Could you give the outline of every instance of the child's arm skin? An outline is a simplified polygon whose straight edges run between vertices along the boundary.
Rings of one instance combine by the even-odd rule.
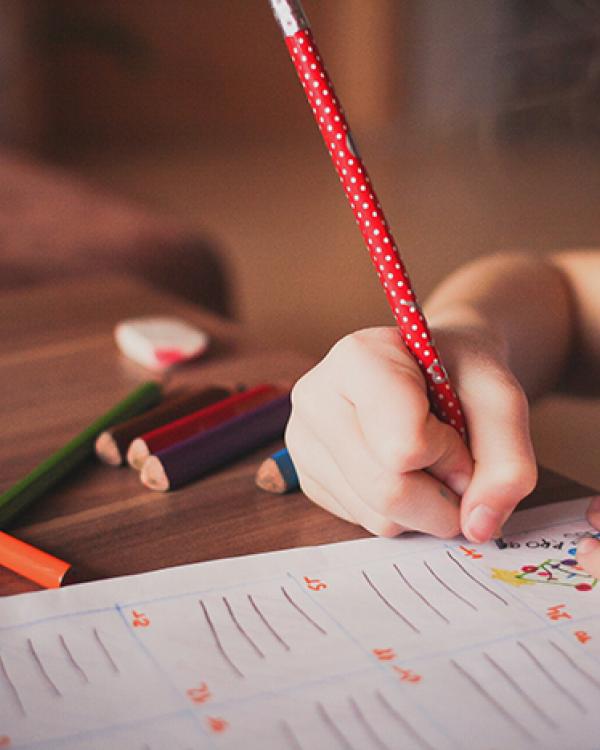
[[[580,386],[597,382],[600,371],[600,253],[574,253],[560,254],[546,261],[514,255],[487,258],[460,269],[438,287],[424,309],[442,357],[462,401],[470,438],[470,452],[453,429],[431,415],[422,373],[402,343],[397,328],[374,328],[352,334],[339,341],[324,359],[298,382],[292,392],[293,410],[285,438],[305,493],[321,506],[380,535],[393,536],[408,528],[450,538],[461,530],[471,541],[484,542],[497,532],[519,502],[536,484],[536,464],[529,433],[527,399],[552,389],[575,373]],[[581,562],[600,577],[600,542],[594,550],[580,549]],[[590,521],[600,527],[600,508],[590,510]]]

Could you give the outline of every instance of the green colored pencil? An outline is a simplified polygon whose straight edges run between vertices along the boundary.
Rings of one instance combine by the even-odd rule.
[[[93,453],[95,441],[99,434],[114,424],[128,419],[157,404],[161,398],[161,386],[154,381],[144,383],[64,446],[41,463],[26,476],[0,495],[0,527],[3,528],[12,518],[73,470]]]

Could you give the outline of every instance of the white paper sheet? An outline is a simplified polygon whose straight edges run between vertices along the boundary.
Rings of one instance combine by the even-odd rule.
[[[474,546],[462,540],[446,542],[414,535],[393,540],[372,539],[178,567],[143,575],[6,598],[0,602],[0,748],[180,750],[218,748],[383,750],[394,748],[599,748],[600,744],[600,586],[574,565],[573,543],[590,528],[584,519],[585,500],[515,515],[501,550],[496,543]]]

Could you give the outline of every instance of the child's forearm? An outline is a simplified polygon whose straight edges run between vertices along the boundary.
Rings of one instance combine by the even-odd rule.
[[[520,255],[498,255],[479,260],[460,269],[449,277],[435,290],[426,303],[425,310],[433,332],[443,338],[444,328],[457,326],[480,331],[482,336],[490,336],[504,352],[510,367],[529,396],[534,397],[554,387],[566,371],[575,331],[574,310],[571,275],[565,268],[565,263],[559,255],[557,261],[532,258]]]

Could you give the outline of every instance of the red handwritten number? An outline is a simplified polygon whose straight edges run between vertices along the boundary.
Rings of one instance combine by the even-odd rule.
[[[187,690],[187,695],[193,702],[202,704],[208,701],[212,697],[209,689],[207,684],[203,681],[198,688],[192,688]]]
[[[420,682],[422,680],[422,676],[408,669],[404,669],[398,666],[394,666],[393,669],[403,682],[416,683]]]
[[[7,735],[0,735],[0,748],[10,748],[11,746],[11,738]]]
[[[312,579],[306,576],[305,575],[304,580],[308,588],[314,591],[320,591],[327,588],[327,584],[319,579]]]
[[[133,627],[146,627],[150,625],[150,621],[148,617],[143,613],[133,610],[132,613],[132,621]]]
[[[477,552],[477,550],[463,546],[458,547],[463,553],[464,555],[472,558],[473,559],[479,559],[483,557],[483,555],[482,554]]]
[[[215,717],[208,717],[207,720],[210,728],[213,732],[218,733],[224,732],[228,727],[228,722],[221,718]]]
[[[591,636],[585,631],[579,630],[574,633],[576,637],[579,641],[580,643],[585,644],[590,640],[591,640]]]
[[[562,619],[572,619],[570,614],[567,611],[561,612],[561,609],[563,609],[567,606],[564,604],[560,604],[547,608],[547,614],[548,618],[554,621]]]
[[[381,661],[391,661],[395,659],[396,655],[395,651],[391,648],[373,648],[373,654]]]

